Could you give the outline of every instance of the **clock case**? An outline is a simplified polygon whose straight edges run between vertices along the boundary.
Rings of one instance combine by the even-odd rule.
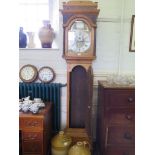
[[[66,133],[72,137],[74,141],[79,141],[84,140],[88,141],[91,146],[92,143],[93,136],[92,125],[92,107],[93,85],[93,75],[92,62],[96,57],[96,20],[99,13],[99,9],[97,9],[97,2],[85,1],[69,1],[67,2],[63,2],[63,8],[61,12],[63,16],[63,57],[67,63],[67,124]],[[82,21],[87,24],[87,25],[91,31],[91,45],[89,49],[85,52],[81,52],[80,55],[77,53],[70,52],[68,48],[68,32],[75,21],[79,21],[78,20]]]
[[[63,59],[64,57],[67,61],[74,60],[86,60],[91,61],[95,59],[96,57],[96,20],[99,13],[99,9],[97,9],[97,2],[85,1],[69,1],[67,2],[63,2],[63,8],[64,9],[60,10],[63,15],[63,55]],[[91,43],[90,47],[86,52],[78,53],[70,52],[68,48],[68,33],[71,27],[75,21],[83,21],[88,27],[91,31]]]

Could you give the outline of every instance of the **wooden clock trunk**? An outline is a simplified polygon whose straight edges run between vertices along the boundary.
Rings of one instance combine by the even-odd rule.
[[[85,128],[89,124],[90,120],[87,119],[88,115],[90,115],[90,106],[91,108],[90,98],[92,90],[91,83],[92,85],[92,79],[91,70],[86,71],[84,67],[80,66],[75,66],[70,74],[70,82],[71,80],[70,89],[70,102],[69,104],[70,108],[69,119],[69,123],[71,128]]]
[[[91,110],[92,105],[93,85],[93,75],[92,68],[90,65],[86,64],[76,65],[78,64],[72,64],[67,66],[71,69],[68,69],[68,86],[67,90],[68,94],[68,114],[67,123],[66,134],[72,137],[73,141],[73,145],[74,144],[78,141],[88,141],[91,148],[92,140],[92,135],[91,118],[91,114],[92,108]]]

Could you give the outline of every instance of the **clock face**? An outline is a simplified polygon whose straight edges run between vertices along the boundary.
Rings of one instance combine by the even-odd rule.
[[[86,51],[90,48],[91,42],[91,31],[88,26],[87,24],[82,21],[78,20],[79,21],[75,21],[71,27],[71,28],[68,32],[68,47],[69,51],[77,53],[79,53],[88,52]]]
[[[48,67],[44,66],[46,67],[42,67],[39,71],[39,78],[42,82],[47,83],[48,83],[54,80],[55,74],[52,68]]]
[[[33,82],[37,77],[37,70],[35,66],[31,65],[27,65],[23,66],[20,70],[20,73],[19,74],[22,81],[27,82]]]

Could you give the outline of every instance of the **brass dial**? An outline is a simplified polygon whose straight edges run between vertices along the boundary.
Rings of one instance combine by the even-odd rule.
[[[76,53],[77,53],[88,52],[86,51],[90,48],[91,42],[91,32],[89,28],[86,23],[81,20],[76,20],[78,21],[75,21],[71,27],[71,28],[68,32],[68,47],[69,51]]]

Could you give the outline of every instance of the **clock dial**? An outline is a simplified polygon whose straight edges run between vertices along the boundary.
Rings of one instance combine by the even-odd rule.
[[[23,66],[20,70],[20,71],[19,75],[21,80],[25,82],[33,82],[37,77],[37,70],[35,66],[31,65],[27,65]]]
[[[42,67],[39,71],[39,77],[40,81],[45,82],[43,83],[48,83],[53,81],[55,77],[55,74],[52,68],[45,66],[46,67]]]
[[[68,33],[68,45],[69,51],[77,53],[88,52],[86,51],[90,48],[91,42],[91,32],[87,25],[87,24],[82,21],[75,21],[72,26]]]

